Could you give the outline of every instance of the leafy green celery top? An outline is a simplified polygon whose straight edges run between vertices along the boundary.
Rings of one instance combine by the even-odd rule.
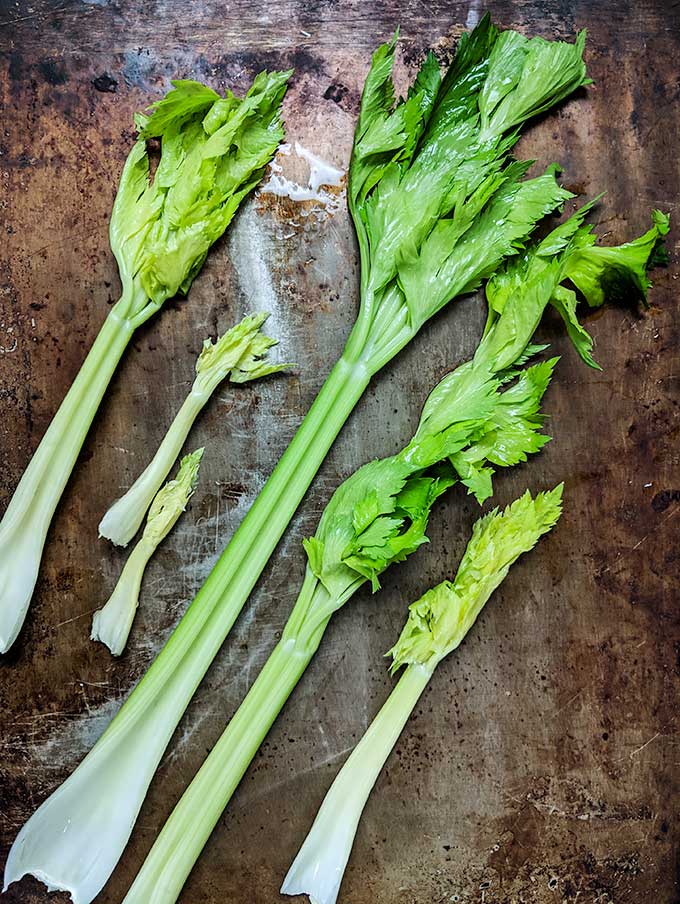
[[[357,234],[361,260],[361,300],[359,314],[344,351],[284,455],[177,628],[115,719],[73,775],[44,803],[23,828],[12,849],[5,874],[6,884],[29,872],[70,891],[77,904],[88,904],[102,887],[125,846],[150,781],[167,744],[197,686],[228,633],[337,434],[375,373],[414,337],[425,322],[451,300],[473,290],[507,258],[521,250],[538,221],[571,196],[557,184],[553,167],[536,178],[524,179],[529,164],[513,161],[509,154],[525,121],[556,103],[587,82],[583,60],[584,34],[573,44],[525,38],[513,32],[499,33],[486,16],[471,34],[463,36],[450,69],[442,80],[435,57],[429,54],[406,98],[395,103],[391,74],[396,42],[377,49],[365,84],[350,167],[349,204]],[[91,782],[91,793],[106,778],[106,799],[86,808],[84,788]]]
[[[163,99],[154,105],[150,116],[138,114],[135,121],[140,134],[125,163],[110,222],[110,243],[118,265],[122,285],[122,297],[111,310],[89,354],[29,464],[0,523],[0,652],[6,653],[18,635],[27,612],[36,581],[48,528],[91,424],[111,378],[133,332],[178,292],[187,293],[212,244],[222,235],[246,194],[257,184],[284,133],[278,116],[289,73],[261,73],[242,100],[229,93],[224,99],[203,84],[179,80]],[[153,181],[150,177],[146,138],[161,138],[161,155]]]

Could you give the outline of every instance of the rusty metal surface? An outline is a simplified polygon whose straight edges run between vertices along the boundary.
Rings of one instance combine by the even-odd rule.
[[[531,902],[677,902],[678,789],[677,690],[680,650],[678,616],[678,302],[676,226],[671,235],[672,266],[656,276],[648,314],[613,309],[590,321],[602,375],[581,366],[554,322],[541,330],[563,357],[547,399],[554,441],[528,465],[498,476],[498,500],[566,480],[565,512],[558,529],[514,569],[457,655],[441,666],[367,804],[341,898],[354,904],[407,904]],[[252,198],[210,257],[188,300],[170,304],[134,338],[97,418],[53,524],[32,609],[18,642],[0,664],[0,841],[4,857],[21,824],[83,757],[169,634],[286,445],[343,343],[356,307],[356,250],[344,204],[328,219],[304,218],[291,230],[289,205]],[[263,65],[297,68],[285,107],[288,136],[344,168],[370,50],[402,23],[401,78],[435,41],[443,51],[480,13],[474,2],[303,2],[299,0],[176,2],[1,0],[0,5],[1,94],[0,325],[0,494],[5,504],[116,296],[118,281],[106,234],[108,214],[131,135],[131,113],[159,95],[174,75],[242,89]],[[335,619],[318,654],[254,762],[186,886],[181,901],[270,904],[336,770],[390,690],[383,654],[398,634],[408,602],[455,568],[477,511],[459,489],[445,500],[431,522],[431,545],[386,577],[380,597],[362,591]],[[588,65],[596,85],[530,130],[519,154],[563,164],[566,184],[588,194],[608,190],[597,216],[613,242],[645,229],[651,206],[679,212],[680,14],[677,3],[523,1],[488,4],[499,23],[554,37],[589,28]],[[97,901],[119,902],[161,825],[266,658],[284,622],[304,566],[300,545],[338,481],[367,459],[395,451],[411,433],[425,395],[440,375],[472,353],[484,319],[479,298],[451,305],[375,381],[346,427],[174,737],[118,870]],[[300,364],[296,374],[219,391],[192,432],[191,447],[206,444],[200,485],[188,511],[151,563],[128,650],[117,662],[88,639],[91,612],[105,601],[124,558],[96,537],[96,524],[108,504],[143,468],[189,385],[200,342],[249,310],[271,309],[270,329],[281,341],[281,355]],[[39,883],[24,879],[3,900],[31,904],[49,900]]]

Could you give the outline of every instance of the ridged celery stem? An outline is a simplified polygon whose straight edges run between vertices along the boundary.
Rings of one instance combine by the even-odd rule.
[[[181,406],[152,460],[126,493],[117,500],[108,510],[99,524],[99,535],[108,539],[120,546],[126,546],[138,531],[155,496],[179,455],[191,427],[200,412],[211,397],[211,391],[201,391],[194,387]]]
[[[370,375],[366,367],[342,357],[330,374],[288,448],[181,621],[145,675],[96,744],[69,778],[43,803],[22,828],[10,852],[5,871],[5,887],[28,873],[57,888],[70,891],[74,904],[88,904],[102,888],[122,854],[153,775],[182,714],[229,631],[334,440],[366,388]]]
[[[309,895],[314,904],[333,904],[336,900],[362,813],[373,786],[432,674],[432,667],[419,664],[408,667],[374,720],[338,774],[325,797],[314,822],[282,885],[281,893],[291,895]]]
[[[327,617],[308,637],[296,636],[295,632],[286,630],[239,708],[175,808],[160,834],[122,904],[168,904],[175,901],[214,827],[269,730],[315,653],[328,623]],[[295,609],[306,610],[310,596],[328,595],[308,569]]]
[[[24,620],[37,578],[45,539],[54,513],[100,403],[118,363],[133,333],[133,325],[119,312],[130,300],[122,299],[108,315],[89,353],[33,456],[18,485],[0,524],[0,653],[6,652],[14,642]]]

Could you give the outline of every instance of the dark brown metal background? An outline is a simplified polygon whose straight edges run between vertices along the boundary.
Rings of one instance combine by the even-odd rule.
[[[554,442],[529,465],[498,476],[498,500],[566,480],[565,513],[557,529],[513,570],[458,654],[441,666],[382,776],[364,814],[341,898],[353,904],[677,902],[678,783],[677,682],[680,665],[678,610],[678,291],[674,227],[671,268],[656,275],[648,314],[613,309],[589,320],[603,374],[582,367],[553,321],[542,330],[563,358],[546,400]],[[325,223],[309,218],[287,239],[290,206],[252,199],[211,255],[187,302],[172,303],[135,337],[101,409],[54,521],[33,606],[19,640],[0,666],[0,838],[4,853],[31,812],[74,769],[161,646],[266,478],[341,348],[356,309],[356,252],[345,207]],[[243,90],[259,67],[296,67],[296,76],[284,105],[289,137],[346,167],[361,86],[372,49],[401,23],[400,80],[433,42],[444,51],[482,9],[475,2],[302,2],[295,0],[176,1],[0,2],[1,85],[0,428],[2,502],[6,502],[117,294],[118,282],[107,239],[107,221],[131,133],[131,113],[161,95],[173,75]],[[222,818],[180,900],[270,904],[333,776],[391,688],[382,654],[394,642],[410,600],[455,569],[478,509],[456,489],[433,516],[430,546],[387,576],[380,596],[362,592],[336,617],[319,652]],[[489,4],[499,24],[557,38],[588,27],[587,61],[595,85],[529,131],[520,154],[563,164],[565,184],[587,194],[608,190],[597,215],[610,242],[624,240],[646,229],[652,205],[679,214],[680,12],[677,2],[526,2]],[[255,593],[196,696],[163,762],[121,864],[98,902],[119,903],[164,820],[276,642],[303,570],[300,538],[311,531],[333,488],[360,463],[395,450],[410,436],[425,395],[441,375],[472,353],[483,322],[483,305],[478,297],[451,305],[379,376],[345,428]],[[188,387],[201,339],[261,306],[274,312],[269,324],[298,373],[218,392],[191,435],[190,446],[207,445],[199,488],[189,509],[150,566],[129,648],[117,662],[88,639],[91,612],[105,601],[125,558],[95,535],[100,514],[146,463]],[[3,900],[25,904],[48,900],[39,883],[25,879]]]

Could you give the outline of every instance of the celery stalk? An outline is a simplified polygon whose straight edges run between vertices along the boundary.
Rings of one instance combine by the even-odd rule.
[[[133,332],[131,322],[120,314],[120,301],[109,313],[88,355],[22,477],[11,500],[0,525],[0,652],[6,652],[14,642],[24,621],[36,582],[46,536],[54,513],[105,391]]]
[[[247,316],[215,341],[205,340],[196,364],[196,376],[189,394],[181,406],[152,460],[128,491],[111,506],[100,522],[99,535],[125,547],[137,532],[152,501],[175,461],[197,417],[221,382],[229,376],[232,382],[241,383],[280,371],[291,365],[271,363],[266,357],[269,349],[278,343],[260,332],[260,328],[269,316],[265,313]]]
[[[143,535],[128,558],[113,593],[103,608],[94,614],[92,625],[91,639],[105,643],[114,655],[120,655],[125,647],[138,605],[142,580],[146,566],[158,546],[170,531],[184,510],[195,489],[204,448],[200,448],[182,459],[177,476],[160,489],[152,501]]]
[[[309,894],[314,904],[334,904],[338,894],[363,810],[373,787],[384,765],[433,673],[433,665],[415,664],[407,667],[392,692],[343,766],[325,797],[307,837],[289,871],[281,888],[282,894],[295,895]]]
[[[270,728],[316,652],[329,619],[325,619],[315,632],[311,642],[302,642],[288,630],[275,648],[233,718],[213,749],[211,755],[183,795],[154,845],[148,858],[124,900],[124,904],[156,904],[176,900],[194,864],[224,809]],[[320,598],[329,596],[322,587],[316,586],[314,576],[309,572],[302,588],[297,606],[306,608],[309,603],[305,598],[313,593],[316,605],[324,605]]]
[[[504,579],[519,556],[531,550],[543,534],[550,531],[560,517],[563,486],[559,485],[554,490],[531,497],[528,491],[502,512],[496,509],[477,521],[454,581],[445,581],[430,590],[409,607],[409,618],[396,645],[390,652],[393,657],[392,672],[405,667],[404,673],[374,720],[336,777],[299,852],[282,885],[282,893],[291,895],[308,894],[312,904],[335,904],[364,806],[379,774],[418,700],[439,663],[459,646],[493,592]]]

